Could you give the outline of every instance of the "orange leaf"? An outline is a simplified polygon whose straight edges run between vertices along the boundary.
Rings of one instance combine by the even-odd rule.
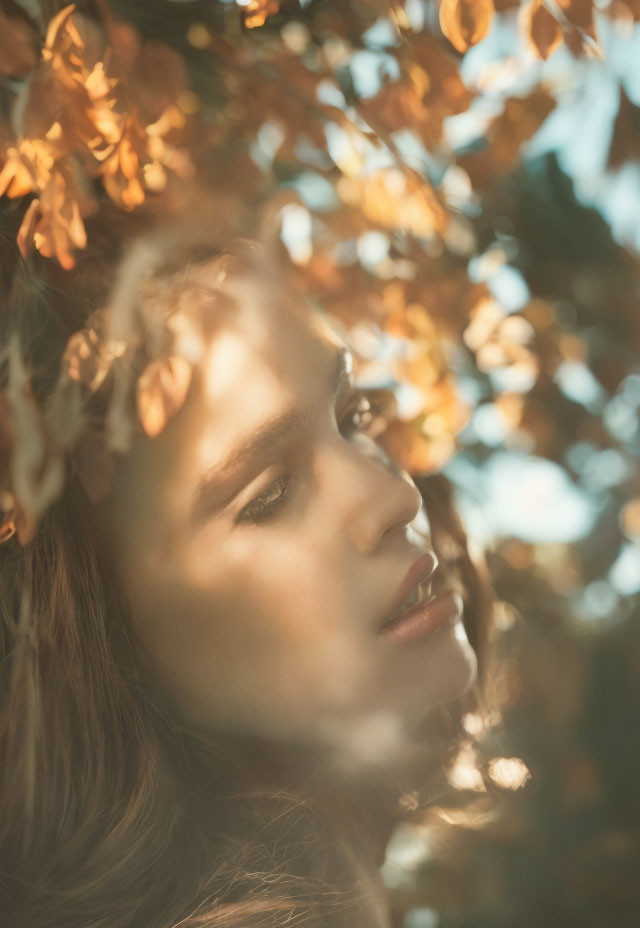
[[[455,449],[455,445],[451,436],[446,435],[434,440],[426,437],[420,433],[419,427],[413,424],[399,420],[395,420],[391,423],[380,439],[388,454],[410,473],[432,473],[440,469],[452,455]]]
[[[562,30],[556,19],[549,11],[542,0],[534,0],[522,7],[519,16],[519,24],[521,32],[530,50],[538,57],[545,61],[558,48],[562,41]]]
[[[149,437],[154,438],[162,432],[168,422],[180,409],[185,399],[191,379],[192,368],[188,361],[178,355],[157,359],[148,364],[137,383],[137,403],[138,413],[143,429]]]
[[[557,0],[558,5],[571,25],[584,32],[595,40],[596,38],[594,19],[594,8],[592,0]]]
[[[622,529],[627,536],[632,539],[640,537],[640,497],[635,497],[627,502],[620,513],[620,524]]]
[[[73,333],[66,345],[62,360],[62,366],[70,379],[87,386],[92,390],[98,389],[108,371],[109,359],[101,350],[101,346],[96,332],[91,328]]]
[[[8,150],[8,156],[0,172],[0,195],[5,194],[11,198],[21,197],[34,190],[34,180],[30,171],[24,162],[19,151],[13,147]]]
[[[27,24],[20,19],[7,17],[0,9],[0,73],[8,77],[22,77],[36,65],[37,60],[32,41],[33,35]]]
[[[631,15],[634,22],[640,21],[640,0],[624,0],[624,3],[630,12]],[[607,12],[609,12],[609,8],[607,8]],[[623,0],[619,1],[623,3]]]
[[[68,5],[61,10],[53,17],[49,23],[43,50],[49,52],[53,49],[56,44],[63,29],[68,23],[76,5],[72,3]],[[73,39],[77,38],[78,44],[82,44],[80,38],[75,29],[73,31]]]
[[[247,28],[254,28],[262,26],[265,22],[268,16],[275,15],[279,10],[280,5],[279,0],[251,0],[245,8],[244,17],[244,21]]]
[[[33,243],[33,236],[40,209],[40,201],[37,197],[30,204],[24,216],[17,235],[17,243],[22,256],[25,257],[31,252]]]
[[[449,51],[432,38],[422,35],[419,40],[414,39],[400,57],[403,73],[400,80],[385,84],[376,96],[359,102],[359,108],[366,118],[371,117],[371,126],[382,124],[390,131],[400,130],[409,125],[417,132],[428,147],[436,145],[442,134],[443,120],[447,117],[467,110],[472,96],[461,79],[456,61]]]
[[[627,161],[636,161],[640,159],[640,108],[631,101],[621,86],[619,111],[615,121],[610,146],[607,167],[613,170],[619,169]]]
[[[466,52],[469,47],[478,43],[487,35],[491,24],[494,12],[493,0],[442,0],[439,13],[440,25],[444,34],[458,51],[462,53]]]
[[[22,253],[26,255],[30,249],[31,243],[46,257],[56,257],[63,268],[68,269],[74,267],[74,260],[71,252],[73,248],[84,248],[86,244],[86,234],[82,216],[90,215],[96,204],[77,184],[67,165],[61,162],[55,165],[38,198],[31,203],[23,219],[18,236],[18,242]]]

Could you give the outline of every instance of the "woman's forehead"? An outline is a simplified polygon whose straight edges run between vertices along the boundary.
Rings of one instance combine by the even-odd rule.
[[[209,331],[198,373],[203,389],[202,399],[214,403],[222,402],[234,390],[239,390],[262,378],[280,380],[298,376],[320,374],[342,343],[326,321],[299,297],[271,280],[263,281],[255,277],[233,277],[222,288],[225,308]]]
[[[192,384],[182,409],[156,439],[140,439],[125,472],[152,475],[172,483],[189,483],[190,476],[210,462],[218,460],[241,433],[259,429],[261,424],[297,402],[314,403],[330,378],[343,342],[319,313],[312,309],[299,297],[275,283],[251,276],[229,278],[220,289],[222,297],[194,307],[194,313],[211,317],[201,326],[202,354],[194,368]]]

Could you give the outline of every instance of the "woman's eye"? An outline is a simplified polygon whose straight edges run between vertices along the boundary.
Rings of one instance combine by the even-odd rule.
[[[293,475],[285,474],[278,478],[268,487],[242,508],[234,520],[236,523],[255,524],[265,521],[279,509],[289,495],[293,482]]]
[[[347,410],[340,420],[339,427],[341,434],[346,437],[358,432],[366,432],[370,427],[374,418],[374,411],[371,403],[364,393],[358,392],[354,397],[352,402]]]

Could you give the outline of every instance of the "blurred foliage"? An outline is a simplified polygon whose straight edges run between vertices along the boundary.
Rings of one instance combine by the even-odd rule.
[[[503,673],[495,682],[501,720],[491,728],[484,719],[468,717],[467,728],[475,743],[462,751],[450,777],[428,813],[397,835],[386,864],[387,882],[397,890],[396,924],[409,928],[550,925],[625,928],[637,924],[640,893],[636,876],[640,862],[640,740],[637,735],[640,704],[640,620],[636,591],[640,582],[640,565],[637,558],[638,423],[635,399],[621,429],[612,428],[609,416],[638,380],[627,372],[636,361],[633,257],[614,244],[600,215],[576,203],[570,184],[552,157],[529,165],[492,190],[482,222],[489,236],[492,223],[508,227],[518,242],[517,262],[534,297],[556,310],[549,323],[556,336],[585,339],[593,348],[579,355],[595,373],[604,393],[592,406],[566,397],[552,378],[539,379],[529,393],[538,440],[531,451],[561,465],[594,506],[593,523],[570,542],[532,543],[519,537],[497,536],[487,558],[500,602],[496,622],[503,631],[498,649]],[[483,465],[495,452],[473,434],[453,465],[452,474],[464,473],[464,493],[482,482]],[[522,514],[514,513],[512,527],[527,535],[525,499]],[[622,551],[636,554],[623,574],[616,567]],[[496,776],[495,758],[507,758],[505,769]],[[524,762],[524,776],[514,759]]]
[[[635,0],[532,2],[477,0],[305,0],[112,1],[109,5],[77,2],[75,33],[69,11],[46,30],[57,4],[5,0],[0,11],[0,71],[3,75],[0,186],[8,210],[31,198],[19,238],[24,253],[34,247],[69,267],[85,241],[83,220],[108,196],[125,210],[175,192],[194,174],[207,180],[218,221],[241,232],[248,225],[279,242],[282,268],[341,327],[357,353],[359,379],[380,402],[380,437],[414,474],[444,470],[454,483],[473,538],[485,547],[499,599],[496,618],[502,662],[491,715],[466,720],[473,737],[430,810],[395,836],[384,872],[395,893],[395,922],[408,928],[553,925],[625,927],[637,924],[640,817],[640,674],[637,594],[640,589],[639,367],[638,256],[606,202],[606,191],[640,161],[637,71],[640,8]],[[615,87],[615,110],[596,124],[604,158],[586,186],[548,137],[555,113],[565,117],[590,82]],[[175,407],[175,357],[145,375],[141,425],[155,435]],[[45,79],[65,87],[65,119],[42,88]],[[34,496],[45,471],[42,451],[26,484]],[[79,347],[67,357],[71,379],[82,380]],[[102,38],[85,26],[92,16],[103,20]],[[574,118],[575,146],[589,146]],[[96,367],[82,382],[90,394]],[[189,377],[181,368],[181,396]],[[168,403],[156,394],[174,390]]]

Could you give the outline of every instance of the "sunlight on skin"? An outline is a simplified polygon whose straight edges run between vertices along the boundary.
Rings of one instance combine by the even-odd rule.
[[[356,396],[347,376],[335,401],[330,383],[341,341],[321,319],[283,293],[273,293],[258,281],[245,279],[224,284],[235,305],[223,311],[183,409],[156,440],[140,438],[131,455],[122,462],[116,489],[105,510],[120,578],[132,611],[142,659],[174,708],[191,724],[206,730],[229,730],[271,738],[328,745],[372,763],[399,752],[404,733],[436,705],[454,699],[472,684],[476,670],[475,656],[459,620],[412,643],[387,642],[377,633],[409,568],[427,548],[428,526],[417,489],[370,437],[353,427]],[[221,488],[205,492],[206,511],[193,521],[194,500],[205,477],[219,477],[221,461],[272,417],[290,408],[293,403],[308,409],[303,424]],[[265,518],[247,519],[261,505],[272,506]]]

